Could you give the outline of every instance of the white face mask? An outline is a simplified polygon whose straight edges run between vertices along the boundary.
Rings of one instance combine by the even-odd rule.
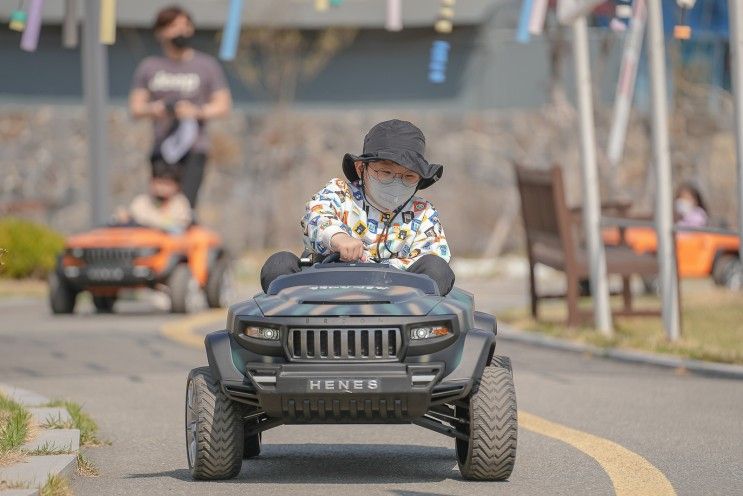
[[[694,208],[694,204],[689,200],[684,198],[680,198],[675,201],[675,208],[677,213],[682,216],[687,214],[691,212]]]
[[[365,193],[372,204],[379,209],[386,212],[390,212],[395,210],[412,197],[416,190],[416,185],[410,186],[405,185],[399,178],[395,178],[391,184],[383,184],[371,174],[364,174]]]

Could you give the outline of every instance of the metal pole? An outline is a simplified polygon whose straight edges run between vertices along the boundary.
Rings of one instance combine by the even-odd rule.
[[[662,311],[663,323],[668,339],[675,342],[680,336],[680,324],[678,298],[679,293],[677,276],[675,246],[673,228],[673,202],[667,104],[665,58],[661,4],[661,0],[649,0],[647,4],[648,24],[648,44],[652,105],[652,122],[653,158],[656,169],[656,225],[658,241],[658,260],[660,268],[660,284],[662,296]]]
[[[735,105],[735,123],[736,155],[738,175],[737,174],[738,186],[737,190],[738,196],[738,220],[740,241],[739,252],[739,260],[743,261],[743,7],[738,0],[729,0],[729,22],[731,57],[731,76]]]
[[[617,166],[622,158],[628,124],[634,91],[637,71],[645,28],[646,18],[645,0],[636,0],[630,26],[625,36],[622,60],[616,90],[613,113],[613,118],[608,140],[607,151],[607,156],[612,166]]]
[[[580,121],[583,191],[583,220],[588,248],[591,288],[594,304],[594,316],[595,324],[600,332],[609,337],[613,335],[612,320],[609,299],[609,292],[607,279],[605,250],[601,237],[599,186],[596,156],[591,82],[589,60],[589,51],[586,18],[580,15],[573,23],[573,52],[575,68],[576,87]]]
[[[88,158],[90,195],[90,221],[93,226],[104,224],[108,220],[109,212],[109,164],[107,154],[107,131],[106,108],[108,83],[107,76],[107,48],[100,43],[100,0],[85,0],[85,14],[82,59],[84,96],[87,113]]]

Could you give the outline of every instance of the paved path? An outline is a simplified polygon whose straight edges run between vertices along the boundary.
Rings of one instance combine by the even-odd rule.
[[[415,426],[284,426],[265,433],[263,455],[245,463],[238,479],[216,483],[192,482],[188,477],[183,429],[183,400],[187,370],[206,363],[203,351],[166,340],[159,328],[175,319],[144,304],[123,302],[117,315],[94,315],[87,308],[82,315],[52,318],[42,300],[0,300],[0,380],[53,397],[64,397],[83,403],[99,422],[103,433],[114,445],[88,451],[101,470],[100,478],[74,480],[74,490],[77,495],[186,494],[311,494],[460,495],[489,494],[516,495],[580,495],[629,494],[622,484],[645,473],[638,468],[643,463],[669,481],[678,495],[717,494],[743,494],[743,382],[676,374],[666,369],[635,365],[504,342],[499,343],[498,352],[513,357],[520,416],[518,464],[509,482],[500,483],[473,483],[460,480],[452,440]],[[524,290],[515,283],[504,282],[495,294],[481,299],[484,310],[515,303]],[[493,289],[490,283],[463,283],[480,294]]]

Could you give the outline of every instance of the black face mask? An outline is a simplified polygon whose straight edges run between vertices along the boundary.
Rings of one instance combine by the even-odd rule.
[[[180,35],[170,39],[170,43],[176,48],[181,49],[190,48],[192,40],[192,36],[186,36]]]
[[[163,203],[168,200],[168,197],[166,196],[158,195],[154,195],[154,197],[157,203]]]

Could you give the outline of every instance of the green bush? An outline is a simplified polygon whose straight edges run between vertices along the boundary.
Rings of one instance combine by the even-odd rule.
[[[13,278],[18,279],[28,277],[44,277],[54,268],[57,256],[64,248],[64,238],[58,233],[45,226],[17,218],[8,217],[0,220],[0,277]]]

